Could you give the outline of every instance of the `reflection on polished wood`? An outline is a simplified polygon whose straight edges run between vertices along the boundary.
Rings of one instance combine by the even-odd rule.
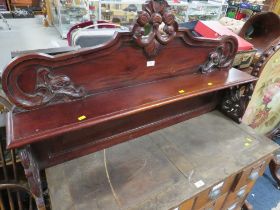
[[[236,101],[234,97],[226,97],[231,89],[239,85],[247,85],[258,79],[231,67],[237,48],[237,39],[228,35],[214,40],[194,37],[188,29],[179,29],[166,1],[159,1],[151,0],[144,5],[143,9],[132,32],[116,33],[112,40],[100,46],[88,48],[53,56],[36,53],[21,56],[13,60],[4,71],[2,77],[2,85],[7,97],[15,107],[8,113],[7,122],[7,144],[10,149],[22,149],[25,161],[25,169],[31,188],[36,196],[37,206],[43,208],[39,171],[52,166],[83,156],[173,125],[219,108],[230,117],[236,120],[241,117],[228,110],[241,110],[245,99],[241,97]],[[143,28],[144,23],[150,25],[151,30],[147,32]],[[161,23],[165,24],[162,31],[159,27]],[[221,105],[226,100],[226,107]]]

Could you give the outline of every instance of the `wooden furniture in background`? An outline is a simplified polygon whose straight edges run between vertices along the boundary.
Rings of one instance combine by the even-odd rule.
[[[11,149],[17,148],[21,149],[21,159],[30,185],[39,209],[45,209],[40,177],[40,171],[63,162],[95,152],[192,118],[211,111],[218,107],[224,113],[239,123],[248,98],[238,95],[239,91],[238,86],[245,86],[246,90],[251,87],[251,82],[256,81],[254,77],[231,67],[237,48],[236,37],[226,36],[216,40],[195,38],[188,29],[179,29],[174,17],[170,11],[167,2],[154,0],[145,4],[132,32],[116,33],[113,40],[100,46],[54,56],[39,54],[30,54],[19,57],[11,62],[4,71],[2,77],[2,85],[7,97],[16,106],[7,116],[7,146]],[[158,27],[161,23],[165,24],[163,31]]]
[[[280,77],[279,70],[279,65],[280,29],[280,19],[278,15],[272,12],[263,12],[255,15],[246,22],[239,34],[241,37],[245,38],[257,48],[258,52],[254,59],[254,63],[251,74],[260,78],[254,89],[254,93],[251,101],[247,109],[243,118],[243,122],[255,128],[257,132],[266,135],[271,139],[276,140],[279,136],[280,119],[277,113],[280,111],[279,103],[273,104],[273,100],[277,99],[277,93],[278,81]],[[277,187],[280,188],[280,177],[279,172],[280,166],[279,155],[276,155],[270,164],[270,170],[273,177],[277,183]]]
[[[278,15],[272,12],[261,12],[263,13],[258,13],[251,17],[244,25],[238,35],[247,40],[248,42],[252,43],[259,53],[259,54],[258,58],[267,48],[271,46],[271,43],[280,37],[280,19]]]
[[[19,210],[30,209],[35,210],[36,208],[35,202],[32,194],[28,186],[27,180],[23,179],[24,175],[20,173],[22,167],[19,158],[16,154],[15,150],[6,151],[4,147],[5,147],[5,140],[4,135],[6,130],[2,127],[0,130],[0,169],[1,173],[0,178],[0,210]]]
[[[11,0],[11,5],[15,7],[28,7],[32,6],[32,2],[33,4],[32,0]]]
[[[258,61],[255,65],[252,74],[260,78],[259,79],[255,86],[253,95],[251,100],[246,110],[243,120],[244,123],[251,126],[253,128],[259,133],[268,136],[271,140],[276,140],[279,138],[280,130],[280,100],[279,102],[280,94],[280,58],[280,36],[278,39],[271,43],[269,48],[263,52]],[[273,177],[276,181],[278,186],[276,187],[280,188],[280,174],[279,176],[280,162],[279,155],[276,155],[270,164],[271,173]]]
[[[7,5],[6,0],[0,0],[0,11],[1,11],[5,10],[3,11],[7,10],[8,10],[8,9]]]
[[[145,209],[150,210],[160,209],[165,210],[171,209],[188,210],[236,210],[245,209],[244,201],[254,185],[258,177],[262,175],[273,155],[272,154],[278,147],[272,142],[263,137],[254,134],[253,128],[243,125],[239,125],[219,112],[215,111],[194,118],[116,146],[46,169],[46,173],[52,205],[52,210],[67,210],[72,208],[81,210],[90,209],[104,209],[141,210]]]
[[[27,180],[24,175],[22,167],[20,163],[20,160],[15,150],[6,150],[5,128],[0,126],[0,172],[1,170],[0,177],[0,210],[11,210],[36,209],[34,198],[28,186]],[[3,112],[7,112],[12,109],[12,106],[8,100],[0,92],[0,101],[1,109],[0,107],[1,115]]]

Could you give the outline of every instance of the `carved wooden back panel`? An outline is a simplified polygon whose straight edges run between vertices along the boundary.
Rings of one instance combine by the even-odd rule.
[[[280,19],[278,15],[272,12],[262,12],[254,15],[247,21],[246,22],[239,33],[240,34],[238,35],[247,40],[254,45],[255,48],[261,53],[265,51],[270,47],[271,43],[277,39],[280,35]]]
[[[193,37],[190,31],[179,29],[173,15],[168,10],[168,5],[166,1],[150,1],[143,6],[143,11],[139,16],[132,33],[116,33],[113,39],[101,46],[80,50],[74,53],[68,53],[56,56],[50,56],[42,54],[33,54],[22,56],[12,61],[5,70],[3,74],[2,81],[3,88],[9,100],[18,107],[28,110],[39,108],[46,105],[61,102],[65,102],[83,98],[93,94],[97,94],[104,91],[150,82],[180,75],[210,72],[216,70],[228,70],[231,65],[232,61],[237,49],[237,43],[235,37],[223,37],[219,40],[212,40]]]

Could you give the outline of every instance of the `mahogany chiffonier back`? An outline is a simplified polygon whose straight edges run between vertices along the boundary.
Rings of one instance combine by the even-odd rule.
[[[189,30],[179,28],[174,16],[165,0],[151,0],[143,5],[143,10],[134,26],[132,32],[116,33],[113,39],[99,46],[53,56],[38,53],[25,55],[15,58],[5,69],[2,76],[2,86],[7,97],[14,106],[7,118],[7,142],[8,148],[21,148],[21,159],[39,209],[45,209],[40,180],[40,170],[101,150],[206,113],[218,108],[224,113],[239,122],[244,111],[247,97],[239,93],[238,86],[245,85],[245,93],[250,90],[251,84],[256,78],[231,67],[237,48],[236,38],[227,35],[216,40],[193,37]]]

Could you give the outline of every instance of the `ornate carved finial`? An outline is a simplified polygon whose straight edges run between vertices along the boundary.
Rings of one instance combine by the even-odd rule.
[[[158,53],[161,45],[165,45],[171,41],[175,36],[178,29],[178,25],[176,21],[174,16],[169,9],[168,3],[164,0],[151,0],[143,5],[143,10],[139,16],[135,25],[133,29],[133,36],[139,46],[143,47],[147,56],[150,58],[156,56]],[[163,28],[161,30],[160,27],[162,24]]]

